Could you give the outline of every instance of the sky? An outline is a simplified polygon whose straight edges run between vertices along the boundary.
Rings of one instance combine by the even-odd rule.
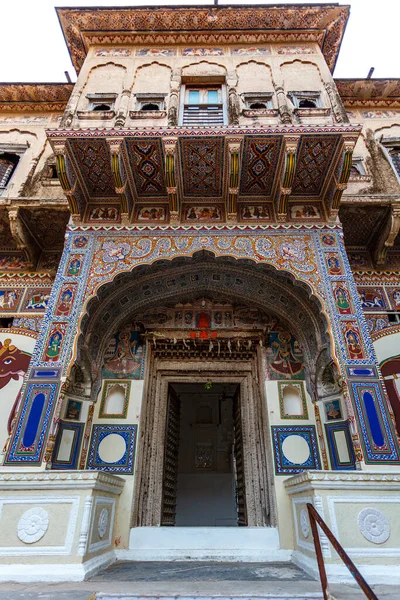
[[[52,0],[2,0],[2,17],[0,25],[0,50],[2,58],[0,62],[0,82],[66,82],[64,71],[68,71],[73,81],[77,79],[69,56],[54,7],[59,6],[128,6],[194,5],[213,5],[213,0],[164,0],[63,0],[57,4]],[[337,4],[349,4],[351,8],[350,19],[345,33],[339,58],[334,75],[339,78],[346,77],[365,78],[371,67],[375,67],[373,77],[391,78],[400,76],[400,62],[398,56],[398,45],[400,14],[400,0],[342,0]],[[252,4],[277,4],[266,0],[219,0],[219,5]],[[316,0],[291,0],[290,4],[317,4],[322,2]]]

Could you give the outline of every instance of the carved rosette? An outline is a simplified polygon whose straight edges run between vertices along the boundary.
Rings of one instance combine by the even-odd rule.
[[[18,522],[17,531],[18,538],[23,542],[27,544],[31,544],[40,540],[46,534],[49,524],[49,515],[46,510],[40,507],[36,507],[28,510],[24,513]]]
[[[98,527],[97,525],[98,532],[100,539],[103,539],[107,530],[109,519],[109,511],[107,508],[103,508],[100,513],[98,520]]]
[[[379,510],[371,508],[365,508],[358,514],[358,525],[361,533],[365,539],[375,544],[381,544],[387,541],[390,536],[390,525],[386,516]]]

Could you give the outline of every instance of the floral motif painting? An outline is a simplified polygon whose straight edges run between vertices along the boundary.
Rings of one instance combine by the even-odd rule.
[[[142,222],[165,222],[167,215],[167,208],[164,206],[138,206],[136,214],[136,220]]]
[[[271,209],[268,204],[252,205],[246,205],[248,204],[240,206],[240,219],[243,221],[252,221],[271,220]]]
[[[216,206],[192,206],[184,208],[184,217],[185,221],[192,222],[198,221],[203,222],[222,221],[222,210],[220,206],[214,205]]]

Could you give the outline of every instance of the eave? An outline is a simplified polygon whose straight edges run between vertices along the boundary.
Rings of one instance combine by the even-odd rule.
[[[336,79],[335,82],[343,103],[346,108],[350,108],[358,106],[367,108],[400,108],[400,78],[351,79]]]
[[[277,5],[198,7],[193,6],[118,8],[57,8],[56,10],[71,58],[78,74],[91,44],[126,44],[130,43],[157,44],[196,43],[220,43],[244,40],[239,35],[247,36],[249,43],[265,41],[287,42],[300,41],[307,42],[314,41],[318,43],[332,72],[336,63],[341,43],[349,15],[350,7],[336,4],[306,5],[300,6],[287,4]]]
[[[73,89],[74,84],[64,83],[0,83],[0,112],[63,112],[65,108]]]

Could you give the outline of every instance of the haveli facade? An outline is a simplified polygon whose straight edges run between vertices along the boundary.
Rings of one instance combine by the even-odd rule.
[[[400,552],[400,533],[395,519],[400,499],[400,350],[400,80],[334,80],[332,75],[349,13],[347,5],[250,7],[56,9],[78,77],[76,84],[0,84],[0,295],[1,499],[0,559],[8,566],[4,579],[82,579],[119,557],[134,559],[213,558],[229,560],[292,560],[316,574],[316,563],[305,505],[311,501],[371,581],[396,581]],[[324,556],[332,576],[346,576],[324,539]]]

